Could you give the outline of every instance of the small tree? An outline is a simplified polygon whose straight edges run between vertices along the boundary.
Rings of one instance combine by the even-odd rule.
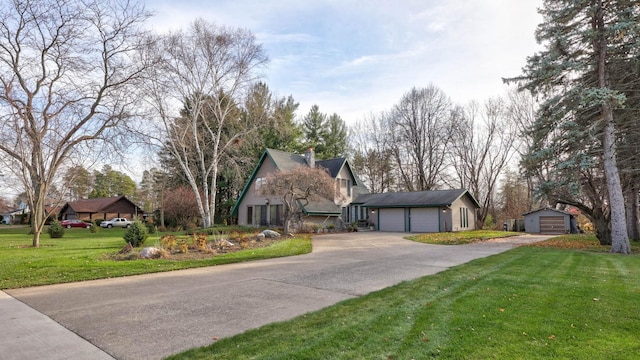
[[[125,234],[124,239],[126,243],[130,243],[134,247],[139,247],[143,245],[146,240],[148,236],[147,228],[143,223],[139,221],[134,221],[131,225]]]
[[[260,188],[262,196],[276,196],[282,201],[284,210],[283,218],[284,222],[284,234],[289,233],[291,219],[297,214],[301,213],[304,206],[308,205],[312,201],[317,201],[323,199],[334,199],[336,195],[335,192],[334,180],[324,168],[312,168],[304,166],[299,166],[292,169],[280,171],[272,173],[266,177],[266,184]]]
[[[51,238],[61,238],[63,237],[65,232],[64,228],[59,221],[53,221],[47,230],[50,237]]]

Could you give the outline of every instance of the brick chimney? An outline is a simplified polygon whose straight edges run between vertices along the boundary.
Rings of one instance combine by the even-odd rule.
[[[307,164],[310,168],[314,168],[315,166],[315,154],[313,148],[309,147],[305,153],[305,159]]]

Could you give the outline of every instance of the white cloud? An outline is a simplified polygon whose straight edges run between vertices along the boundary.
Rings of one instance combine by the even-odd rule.
[[[272,60],[265,72],[267,85],[277,94],[291,95],[301,103],[299,116],[303,116],[312,104],[318,104],[323,112],[337,112],[350,124],[372,112],[390,109],[412,86],[425,87],[431,83],[439,87],[455,101],[462,103],[475,99],[480,101],[503,92],[502,77],[518,75],[527,58],[537,47],[532,34],[540,18],[535,8],[542,5],[542,0],[487,0],[475,2],[456,0],[351,1],[329,0],[308,2],[304,1],[186,0],[177,5],[168,0],[154,0],[149,6],[155,6],[162,26],[178,26],[200,17],[218,24],[247,28],[255,33]]]

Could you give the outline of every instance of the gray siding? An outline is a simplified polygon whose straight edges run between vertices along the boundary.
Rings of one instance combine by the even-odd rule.
[[[536,211],[524,215],[525,221],[525,232],[530,233],[541,233],[540,224],[540,217],[558,217],[560,216],[564,218],[564,232],[569,232],[570,228],[570,215],[553,209],[544,209]]]

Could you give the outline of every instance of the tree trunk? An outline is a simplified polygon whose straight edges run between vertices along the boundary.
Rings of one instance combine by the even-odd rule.
[[[609,197],[611,240],[612,243],[611,252],[617,253],[630,254],[630,245],[627,231],[624,198],[616,160],[616,154],[617,150],[615,134],[615,128],[611,99],[606,98],[601,106],[601,112],[603,125],[603,164]],[[595,53],[598,54],[598,86],[602,89],[608,89],[607,58],[607,42],[603,6],[603,2],[599,0],[594,20],[594,25],[595,29],[598,33],[598,39],[595,44]]]
[[[628,182],[625,191],[625,204],[627,227],[627,231],[630,239],[634,241],[640,241],[640,230],[638,224],[638,194],[639,190],[632,177]]]
[[[605,119],[604,138],[604,157],[603,161],[606,178],[609,197],[611,232],[611,252],[617,253],[630,254],[630,245],[627,230],[625,211],[625,204],[618,170],[616,162],[616,151],[613,118],[610,106],[604,105],[603,107]]]
[[[596,235],[599,241],[600,245],[607,245],[607,246],[612,244],[611,236],[611,232],[609,228],[609,222],[603,217],[593,218],[593,222],[596,229]]]

